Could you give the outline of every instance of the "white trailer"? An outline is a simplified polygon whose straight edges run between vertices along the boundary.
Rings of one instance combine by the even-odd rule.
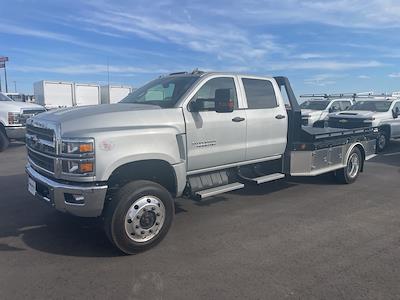
[[[71,82],[66,82],[48,81],[42,80],[34,83],[34,92],[35,98],[37,103],[49,109],[59,108],[64,107],[70,107],[74,105],[74,84]]]
[[[125,98],[128,94],[132,92],[133,88],[130,86],[104,85],[106,86],[101,86],[101,103],[104,104],[109,104],[116,103]]]
[[[77,106],[90,105],[94,105],[101,104],[101,99],[100,86],[95,84],[89,84],[75,83],[74,94],[74,104]]]

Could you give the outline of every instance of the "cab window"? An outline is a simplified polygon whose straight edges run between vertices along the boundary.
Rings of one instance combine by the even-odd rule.
[[[334,101],[336,102],[333,102],[330,108],[331,113],[332,112],[341,111],[341,109],[340,102],[338,101]]]
[[[244,87],[246,95],[248,107],[250,109],[263,109],[274,108],[278,106],[274,88],[271,82],[266,80],[243,78],[242,80]]]
[[[215,111],[215,103],[216,91],[222,89],[229,89],[231,98],[234,102],[234,108],[237,109],[238,105],[237,94],[235,86],[234,79],[230,77],[220,77],[211,79],[204,84],[198,91],[192,99],[191,101],[195,101],[199,106],[199,111]]]

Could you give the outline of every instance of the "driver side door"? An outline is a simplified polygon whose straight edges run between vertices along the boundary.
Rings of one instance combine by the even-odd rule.
[[[246,144],[246,115],[244,110],[239,109],[237,86],[237,80],[234,76],[218,76],[218,75],[207,80],[199,87],[187,106],[183,108],[186,125],[187,151],[187,170],[196,172],[201,170],[205,171],[215,169],[225,165],[234,164],[245,160]],[[215,109],[215,100],[216,95],[220,89],[229,89],[231,98],[234,102],[234,110],[231,112],[217,113]],[[195,111],[191,111],[189,103],[195,101],[198,103],[202,103],[202,107]]]

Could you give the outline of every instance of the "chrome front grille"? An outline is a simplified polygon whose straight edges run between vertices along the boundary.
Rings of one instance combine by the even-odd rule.
[[[31,162],[38,167],[45,171],[50,172],[54,175],[55,169],[55,159],[51,157],[35,151],[29,148],[28,149],[28,155],[30,162]]]
[[[33,126],[28,124],[27,126],[26,143],[28,147],[33,149],[37,151],[49,154],[56,154],[55,134],[53,129],[43,128]]]
[[[55,166],[57,150],[55,131],[51,128],[41,127],[35,126],[31,123],[34,123],[29,121],[26,127],[27,132],[26,135],[26,143],[28,150],[28,158],[30,162],[33,166],[38,168],[46,172],[50,173],[54,175],[56,173]]]
[[[22,112],[21,116],[20,114],[20,119],[19,119],[21,124],[24,125],[25,125],[28,119],[35,116],[36,115],[40,113],[45,112],[45,110],[43,109],[28,109],[30,110],[24,109]]]

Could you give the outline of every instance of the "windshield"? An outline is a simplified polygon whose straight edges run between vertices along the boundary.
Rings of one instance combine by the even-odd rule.
[[[382,101],[357,101],[354,105],[349,108],[349,110],[358,110],[365,111],[380,112],[384,112],[388,111],[390,107],[392,102],[390,101],[380,100]]]
[[[307,101],[303,102],[300,106],[301,109],[320,110],[325,110],[329,104],[330,103],[329,101],[325,101],[321,100],[322,101]]]
[[[1,93],[0,94],[0,101],[12,101],[12,99],[11,99],[5,95]]]
[[[163,108],[172,108],[178,101],[183,95],[193,84],[200,76],[177,76],[175,77],[170,77],[160,78],[152,81],[140,88],[134,91],[119,102],[122,103],[131,103],[150,104],[159,106]]]

